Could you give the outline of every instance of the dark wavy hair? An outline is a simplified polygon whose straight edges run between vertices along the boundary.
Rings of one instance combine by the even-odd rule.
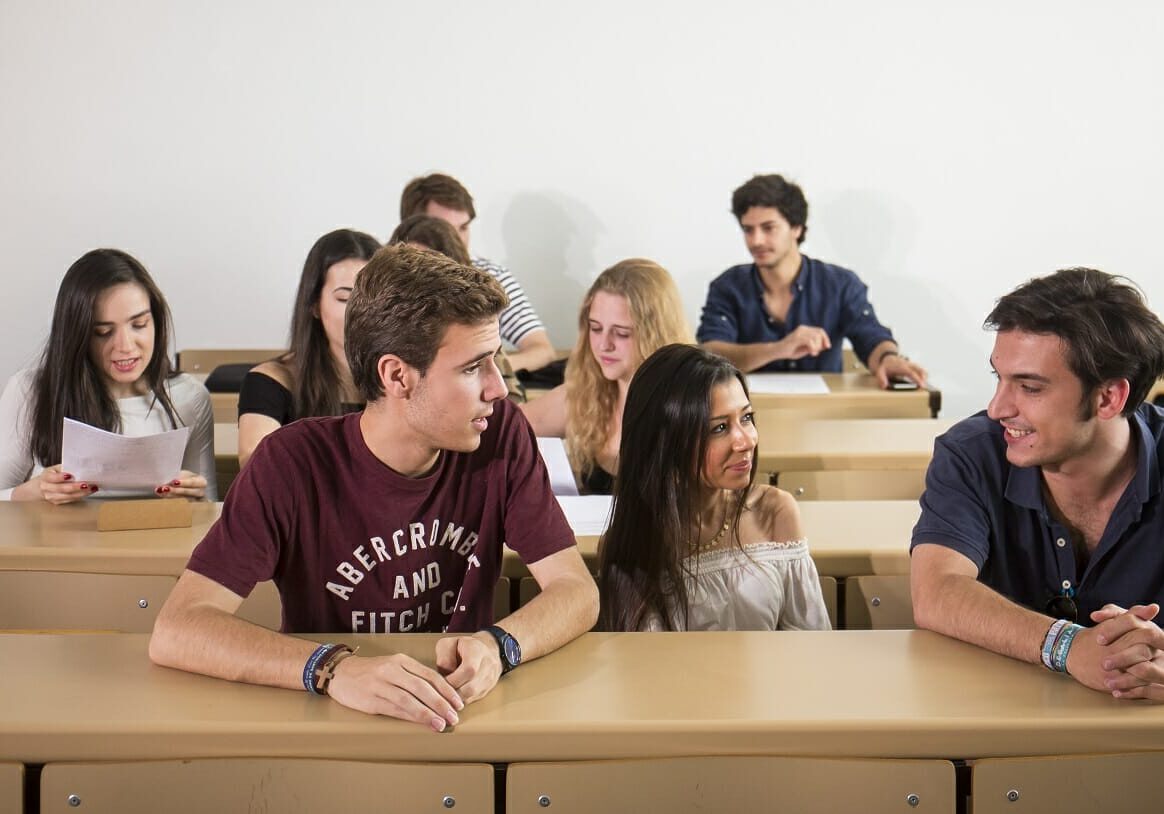
[[[1087,396],[1102,383],[1120,378],[1129,380],[1130,392],[1122,414],[1130,415],[1142,404],[1154,383],[1164,375],[1164,324],[1148,307],[1140,290],[1127,278],[1088,268],[1074,267],[1028,281],[1000,299],[985,321],[984,328],[996,331],[1018,330],[1030,333],[1056,335],[1065,344],[1067,365],[1081,381],[1087,405]],[[1089,406],[1084,417],[1091,417]]]
[[[349,229],[338,229],[320,237],[308,253],[301,275],[290,328],[289,352],[279,359],[291,372],[295,417],[338,415],[342,413],[342,389],[340,369],[331,353],[318,309],[321,295],[328,269],[334,264],[350,259],[369,260],[381,246],[376,239],[365,233]]]
[[[400,243],[410,243],[420,245],[444,255],[465,266],[472,265],[468,252],[456,229],[450,224],[442,219],[422,214],[408,216],[396,228],[389,239],[387,245],[394,245]]]
[[[735,378],[748,393],[745,377],[728,360],[694,345],[670,344],[659,349],[640,365],[630,384],[623,414],[618,473],[615,479],[611,523],[600,544],[598,580],[602,599],[597,629],[611,631],[638,631],[649,614],[658,614],[668,630],[674,613],[687,622],[689,608],[683,563],[696,545],[703,484],[701,471],[709,440],[710,402],[714,388]],[[736,499],[730,539],[739,545],[739,520],[756,472],[753,468],[748,485]]]
[[[412,179],[405,187],[402,193],[400,207],[400,216],[402,220],[414,214],[424,214],[429,202],[435,202],[448,208],[466,212],[472,221],[477,216],[472,197],[468,191],[457,179],[443,173],[434,173]]]
[[[69,267],[58,289],[50,331],[33,383],[30,447],[34,457],[45,467],[60,463],[62,451],[63,419],[67,417],[113,432],[121,430],[121,417],[116,401],[111,395],[101,372],[92,362],[90,348],[94,332],[96,300],[109,288],[123,284],[137,284],[147,292],[154,331],[154,349],[142,375],[149,389],[164,411],[172,427],[178,427],[178,416],[165,387],[166,380],[177,374],[168,354],[172,318],[162,293],[141,263],[125,252],[114,249],[96,249],[85,254]]]
[[[732,197],[732,212],[738,221],[752,207],[770,207],[778,210],[792,228],[802,227],[797,243],[803,243],[807,233],[807,223],[808,205],[801,187],[778,174],[756,175],[734,191]]]

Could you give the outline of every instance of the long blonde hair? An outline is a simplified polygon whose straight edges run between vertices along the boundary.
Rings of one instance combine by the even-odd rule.
[[[566,446],[573,468],[580,479],[587,477],[595,467],[597,455],[606,441],[609,424],[618,399],[618,382],[605,379],[589,345],[589,311],[595,295],[601,291],[622,296],[626,299],[633,322],[633,337],[637,354],[636,367],[656,350],[668,344],[679,343],[690,344],[694,340],[684,315],[681,298],[675,282],[665,269],[649,259],[632,258],[620,262],[602,272],[590,287],[580,309],[577,341],[566,366],[565,377],[567,392]]]

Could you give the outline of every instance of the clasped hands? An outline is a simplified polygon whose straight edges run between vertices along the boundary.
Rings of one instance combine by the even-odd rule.
[[[1164,631],[1154,621],[1161,608],[1155,603],[1147,605],[1134,605],[1129,610],[1110,603],[1090,615],[1095,626],[1078,633],[1068,656],[1068,672],[1085,686],[1108,693],[1119,699],[1144,699],[1164,703]]]

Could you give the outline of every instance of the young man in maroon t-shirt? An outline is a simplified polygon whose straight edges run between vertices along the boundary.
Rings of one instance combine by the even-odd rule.
[[[488,693],[505,670],[554,650],[592,627],[597,614],[598,594],[551,489],[531,429],[510,401],[494,359],[501,347],[497,317],[507,302],[503,289],[489,274],[405,245],[380,250],[360,273],[345,318],[345,351],[354,382],[369,404],[362,414],[298,421],[265,438],[231,488],[220,519],[198,547],[158,617],[149,651],[155,663],[223,678],[326,693],[345,706],[422,723],[438,731],[458,721],[457,710]],[[363,632],[449,632],[436,645],[437,672],[406,656],[357,657],[344,645],[318,645],[288,633]],[[542,590],[536,599],[492,626],[492,595],[499,573],[503,541],[520,554]],[[273,578],[283,601],[283,634],[237,619],[235,612],[255,584]]]

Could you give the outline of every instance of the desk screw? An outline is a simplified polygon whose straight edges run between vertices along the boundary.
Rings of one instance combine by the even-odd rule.
[[[442,801],[444,808],[451,808],[455,807],[456,803],[455,798],[451,796],[445,796]]]
[[[1012,802],[1016,802],[1020,796],[1019,791],[1015,789],[1011,789],[1006,793],[1006,797],[1008,801]]]
[[[797,487],[795,491],[795,496],[799,497],[805,495],[805,487]]]
[[[72,794],[67,797],[67,802],[69,806],[74,807],[79,807],[81,804],[81,799],[77,794]]]
[[[920,799],[918,795],[912,793],[907,795],[906,800],[907,804],[912,807],[916,807],[920,804]]]
[[[879,607],[881,603],[880,597],[873,597],[871,600],[871,605],[874,607]]]
[[[549,807],[551,804],[551,798],[547,795],[540,795],[537,801],[539,806],[543,807]]]
[[[139,599],[138,603],[139,607],[143,609],[148,608],[149,603],[148,600],[143,598],[144,599]]]

